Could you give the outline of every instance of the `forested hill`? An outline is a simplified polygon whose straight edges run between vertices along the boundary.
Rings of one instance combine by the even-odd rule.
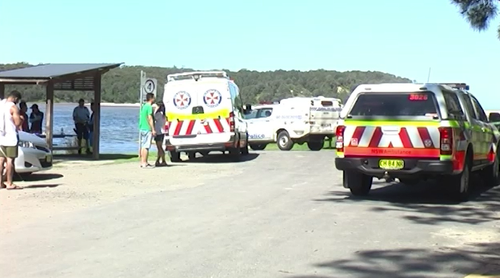
[[[274,101],[293,96],[337,96],[343,99],[347,97],[350,90],[355,84],[367,83],[398,82],[402,83],[411,82],[411,80],[386,73],[370,71],[366,72],[360,71],[353,71],[343,72],[323,70],[316,70],[304,72],[298,71],[286,71],[282,70],[263,72],[253,71],[244,69],[236,72],[226,70],[239,86],[241,91],[243,102],[253,104],[262,101]],[[120,68],[114,69],[103,75],[102,90],[103,102],[124,103],[138,103],[139,80],[141,70],[145,71],[148,77],[157,78],[160,84],[158,94],[162,96],[164,83],[167,74],[185,71],[193,71],[188,69],[134,66],[123,66]],[[45,101],[45,91],[43,87],[35,86],[7,86],[6,92],[15,88],[21,91],[24,99],[30,102]],[[75,102],[82,97],[90,100],[94,94],[82,92],[55,92],[56,101],[63,102]],[[16,64],[0,64],[0,71],[10,69],[25,67],[30,65],[23,63]]]

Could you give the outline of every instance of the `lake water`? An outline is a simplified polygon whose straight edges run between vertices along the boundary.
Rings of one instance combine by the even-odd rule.
[[[101,132],[100,153],[137,153],[138,149],[138,121],[139,107],[101,106]],[[54,134],[75,134],[73,130],[74,126],[72,115],[73,110],[76,104],[55,104],[54,109]],[[54,139],[54,145],[60,145],[67,144],[68,139]],[[37,103],[41,111],[46,114],[45,103]],[[43,125],[45,129],[45,118]],[[32,103],[28,103],[29,108]]]

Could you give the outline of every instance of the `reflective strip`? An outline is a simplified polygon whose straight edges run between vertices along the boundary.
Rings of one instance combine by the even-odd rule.
[[[336,152],[337,157],[342,158],[344,158],[344,152]]]
[[[463,169],[465,162],[466,156],[465,158],[466,152],[467,151],[456,151],[454,155],[452,161],[453,166],[453,170],[457,171],[461,171]]]
[[[388,126],[356,126],[346,126],[344,133],[344,145],[347,147],[383,147],[406,148],[439,148],[439,131],[437,127],[397,127],[398,131],[384,133],[383,128]]]
[[[439,157],[440,155],[440,150],[435,148],[429,149],[421,148],[423,149],[411,148],[356,148],[351,147],[344,150],[344,155],[359,156],[379,156],[384,155],[382,156],[401,157],[418,157],[422,158]]]
[[[168,122],[169,128],[169,134],[172,136],[182,136],[200,134],[210,134],[215,133],[230,132],[229,118],[225,119],[210,119],[202,121],[203,120],[190,120],[176,121],[176,120]]]
[[[447,160],[452,160],[453,158],[453,156],[451,155],[440,155],[440,160],[444,161]]]
[[[226,118],[228,118],[231,111],[228,109],[221,109],[216,111],[207,113],[199,114],[192,114],[188,112],[189,114],[176,113],[172,112],[167,112],[166,115],[169,120],[177,120],[181,121],[186,120],[209,119]]]

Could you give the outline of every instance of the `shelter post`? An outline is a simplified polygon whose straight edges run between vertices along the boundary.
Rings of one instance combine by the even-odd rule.
[[[96,73],[93,79],[94,85],[93,83],[94,91],[94,102],[93,131],[93,141],[92,143],[93,159],[98,160],[100,151],[100,129],[101,107],[101,73]]]
[[[5,84],[1,83],[0,84],[0,99],[6,98],[5,97]]]
[[[54,85],[52,82],[48,82],[46,86],[46,127],[45,131],[46,137],[46,141],[51,151],[52,151],[53,147],[53,122],[54,94]]]

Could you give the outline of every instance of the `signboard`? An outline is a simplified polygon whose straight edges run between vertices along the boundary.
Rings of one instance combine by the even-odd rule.
[[[156,97],[157,95],[157,88],[158,84],[157,79],[153,78],[147,78],[145,72],[141,71],[141,75],[140,94],[140,100],[139,100],[141,104],[145,101],[146,95],[146,94],[151,93],[153,93]]]

